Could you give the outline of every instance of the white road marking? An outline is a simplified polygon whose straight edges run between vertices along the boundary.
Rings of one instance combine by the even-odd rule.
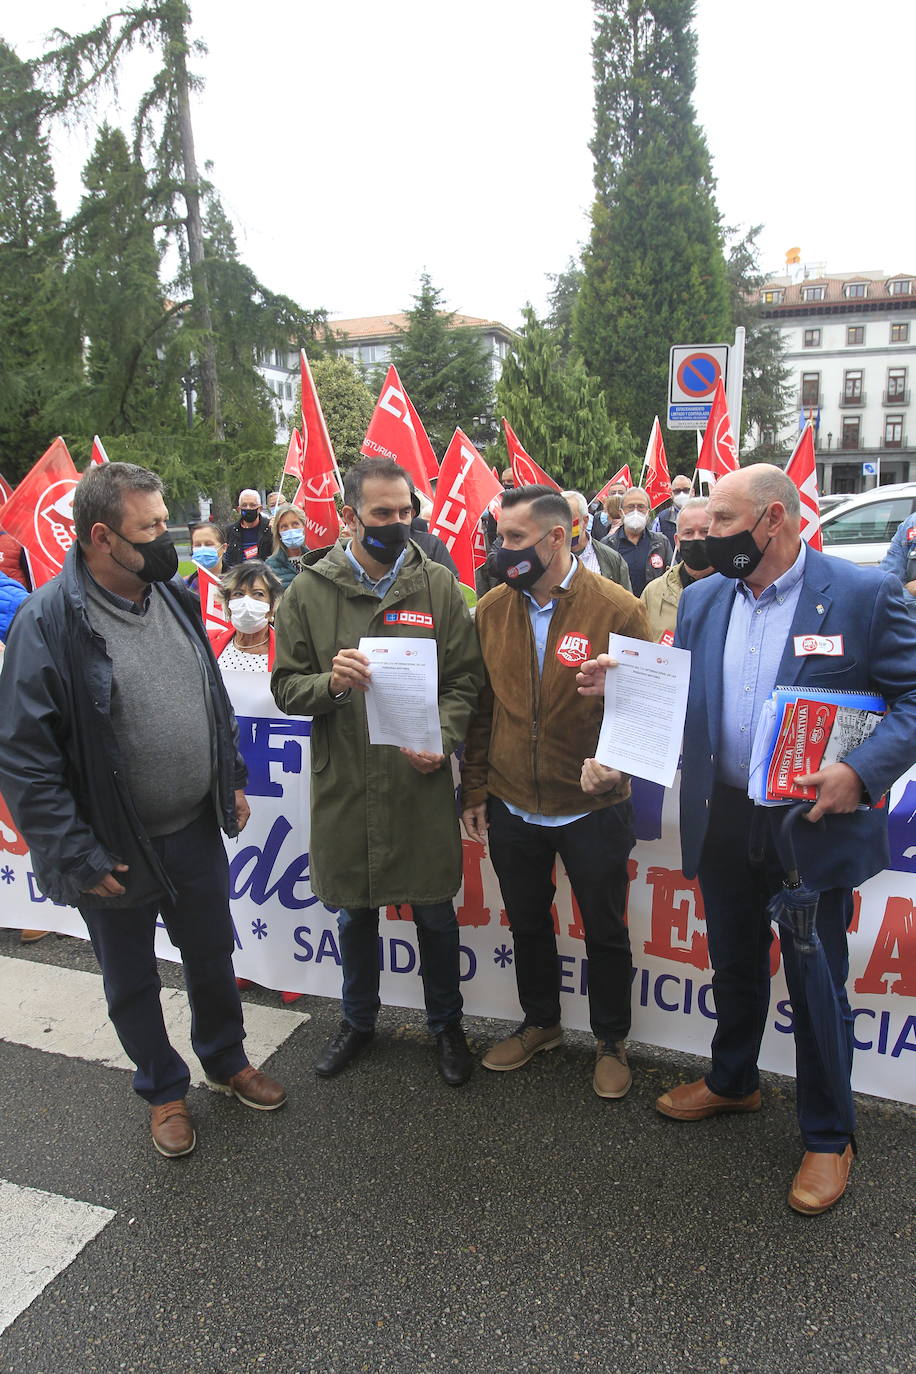
[[[3,1243],[0,1247],[0,1333],[6,1328],[115,1216],[115,1211],[0,1180],[0,1213],[2,1217]]]
[[[0,956],[0,1039],[118,1069],[134,1068],[120,1046],[107,1014],[101,975]],[[246,1032],[245,1049],[251,1062],[259,1067],[310,1015],[293,1010],[268,1008],[245,1003],[244,1014]],[[190,1043],[190,1011],[185,990],[163,988],[161,996],[166,1026],[172,1044],[190,1066],[192,1085],[202,1085],[205,1077]]]

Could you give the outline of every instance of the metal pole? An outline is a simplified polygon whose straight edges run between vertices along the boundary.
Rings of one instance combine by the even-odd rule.
[[[745,348],[745,327],[737,326],[735,332],[734,342],[730,353],[726,397],[732,429],[740,460],[741,434],[741,421]]]

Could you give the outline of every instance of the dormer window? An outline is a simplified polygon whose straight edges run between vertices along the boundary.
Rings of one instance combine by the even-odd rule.
[[[802,288],[802,300],[806,302],[824,301],[826,294],[826,288],[823,284],[816,286],[806,286]]]
[[[769,289],[761,291],[761,301],[763,304],[772,305],[783,303],[784,297],[784,290],[780,289]]]
[[[899,278],[887,282],[887,291],[889,295],[908,295],[912,293],[912,280]]]
[[[867,284],[864,282],[851,282],[844,285],[844,296],[848,299],[856,299],[865,298],[867,294]]]

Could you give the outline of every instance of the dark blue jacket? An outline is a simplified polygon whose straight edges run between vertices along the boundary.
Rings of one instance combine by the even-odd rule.
[[[877,569],[863,567],[808,549],[798,604],[777,675],[776,685],[876,691],[883,695],[890,709],[873,734],[846,757],[859,776],[869,798],[877,801],[916,760],[916,625],[907,613],[898,579]],[[723,690],[723,654],[735,589],[733,581],[715,573],[686,587],[680,599],[675,644],[692,651],[691,674],[682,761],[680,806],[683,873],[695,877],[704,842],[719,753]],[[825,817],[823,828],[800,822],[794,830],[802,879],[816,889],[857,886],[888,865],[887,807]],[[795,654],[794,636],[843,636],[842,655]]]
[[[120,751],[111,722],[112,666],[103,638],[93,630],[85,610],[85,567],[79,546],[75,543],[66,557],[62,574],[28,596],[11,630],[0,680],[0,790],[30,849],[35,878],[41,891],[56,903],[77,904],[119,861],[128,864],[125,896],[92,900],[93,905],[131,907],[175,893],[141,824],[125,783]],[[228,836],[238,834],[234,793],[247,782],[247,770],[239,749],[235,717],[192,595],[178,576],[162,586],[181,625],[197,647],[206,670],[216,726],[217,778],[220,823]],[[175,683],[176,692],[197,690],[197,680],[191,684]]]
[[[5,643],[14,617],[22,602],[28,597],[29,593],[18,581],[0,572],[0,643]]]

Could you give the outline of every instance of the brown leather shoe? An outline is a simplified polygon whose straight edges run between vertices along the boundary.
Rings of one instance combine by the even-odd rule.
[[[169,1158],[175,1158],[189,1154],[194,1150],[196,1143],[196,1134],[191,1117],[184,1098],[150,1106],[150,1121],[152,1140],[155,1148],[162,1155]]]
[[[219,1082],[206,1076],[207,1085],[213,1090],[229,1096],[234,1096],[245,1105],[258,1110],[268,1111],[275,1110],[283,1106],[287,1099],[286,1090],[275,1080],[249,1064],[225,1082]]]
[[[593,1087],[596,1094],[605,1099],[619,1099],[626,1095],[632,1085],[632,1073],[628,1065],[625,1044],[622,1040],[618,1042],[598,1040],[597,1045],[597,1053],[593,1077]]]
[[[679,1121],[694,1121],[729,1112],[752,1112],[761,1108],[761,1094],[759,1089],[745,1096],[736,1098],[723,1097],[712,1092],[703,1078],[692,1083],[680,1085],[661,1095],[656,1101],[657,1110],[668,1117]]]
[[[816,1215],[826,1211],[842,1197],[846,1189],[854,1151],[850,1143],[841,1154],[809,1151],[805,1153],[800,1167],[794,1178],[787,1202],[795,1211],[805,1215]]]
[[[484,1056],[481,1062],[485,1068],[496,1071],[510,1071],[521,1067],[529,1062],[535,1054],[553,1049],[562,1043],[562,1029],[560,1025],[545,1028],[522,1024],[509,1036],[493,1045]]]
[[[46,930],[28,929],[22,929],[20,932],[20,943],[33,943],[41,940],[52,932]]]

